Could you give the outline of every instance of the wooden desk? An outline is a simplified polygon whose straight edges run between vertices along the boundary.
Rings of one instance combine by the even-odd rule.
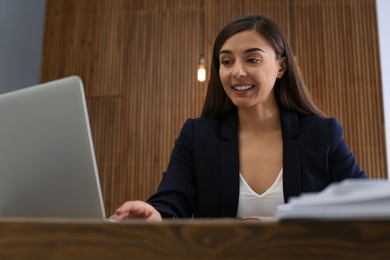
[[[75,220],[32,220],[0,219],[0,259],[8,258],[25,259],[65,259],[187,259],[270,259],[390,259],[390,221],[304,221],[260,222],[229,220],[175,221],[168,221],[161,223],[149,223],[136,221],[120,223],[113,223],[97,221]]]

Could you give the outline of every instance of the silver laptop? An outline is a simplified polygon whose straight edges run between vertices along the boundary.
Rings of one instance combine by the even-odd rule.
[[[36,217],[59,218],[96,218],[105,219],[105,213],[88,116],[82,81],[76,75],[66,78],[15,91],[0,95],[0,217]]]

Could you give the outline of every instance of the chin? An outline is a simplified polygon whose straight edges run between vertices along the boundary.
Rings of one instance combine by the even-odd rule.
[[[242,102],[233,102],[235,106],[239,109],[245,109],[250,108],[255,106],[255,104],[250,104]]]

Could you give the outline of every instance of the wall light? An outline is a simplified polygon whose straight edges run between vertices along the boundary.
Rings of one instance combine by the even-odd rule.
[[[205,60],[203,55],[200,55],[199,64],[197,74],[197,78],[199,82],[204,82],[206,79],[206,73],[205,64]]]

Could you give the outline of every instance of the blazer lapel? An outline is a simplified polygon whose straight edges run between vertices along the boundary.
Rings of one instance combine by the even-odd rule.
[[[287,204],[290,197],[299,195],[301,189],[300,170],[301,144],[293,139],[293,138],[299,134],[299,129],[298,116],[294,113],[280,108],[282,130],[283,144],[283,177],[284,199]]]
[[[220,157],[220,170],[219,174],[220,186],[220,217],[236,217],[239,197],[239,165],[238,142],[238,121],[237,114],[234,114],[221,122],[221,139],[219,151]],[[300,170],[301,144],[293,139],[299,134],[299,126],[297,114],[280,108],[283,144],[283,177],[284,199],[286,203],[290,197],[299,195],[301,190]]]
[[[221,128],[221,139],[219,151],[220,159],[220,170],[219,174],[220,186],[220,217],[236,217],[239,195],[239,166],[238,143],[238,121],[237,114],[235,114],[222,121]]]

